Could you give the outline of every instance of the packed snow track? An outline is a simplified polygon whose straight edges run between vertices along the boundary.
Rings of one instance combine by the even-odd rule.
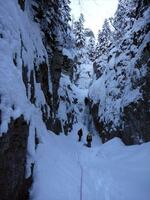
[[[141,145],[136,145],[128,147],[123,144],[117,137],[101,146],[98,136],[94,136],[93,139],[92,147],[88,149],[85,145],[86,129],[83,127],[84,135],[81,142],[79,144],[76,132],[78,127],[77,126],[69,136],[62,135],[60,137],[50,133],[46,136],[44,141],[37,146],[36,159],[34,171],[34,182],[30,194],[32,200],[149,200],[150,194],[149,188],[150,186],[150,143],[146,143]]]

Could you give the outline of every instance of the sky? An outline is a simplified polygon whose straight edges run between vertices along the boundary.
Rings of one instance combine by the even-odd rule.
[[[105,19],[110,17],[113,16],[117,8],[118,2],[118,0],[71,0],[71,15],[77,20],[81,12],[82,13],[84,14],[85,22],[85,27],[87,28],[91,28],[96,36],[97,34],[99,29],[101,29],[104,21]]]

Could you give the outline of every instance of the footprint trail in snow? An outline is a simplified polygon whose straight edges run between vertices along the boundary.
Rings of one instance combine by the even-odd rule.
[[[34,171],[34,181],[31,193],[31,199],[34,200],[142,200],[149,200],[150,193],[149,189],[150,183],[150,143],[146,143],[142,145],[136,145],[128,147],[123,144],[120,140],[116,138],[102,145],[97,135],[93,137],[92,148],[88,148],[84,146],[86,135],[86,130],[84,127],[84,135],[80,143],[76,140],[78,139],[77,134],[78,127],[77,126],[69,136],[62,135],[58,136],[50,133],[46,136],[45,141],[38,146],[36,154],[36,159]]]

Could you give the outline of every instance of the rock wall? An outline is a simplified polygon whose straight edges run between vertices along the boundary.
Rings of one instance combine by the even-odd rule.
[[[61,117],[57,115],[61,99],[58,91],[60,87],[60,80],[62,75],[65,74],[65,78],[70,83],[73,70],[73,59],[67,58],[69,57],[63,54],[63,48],[67,48],[66,34],[68,34],[68,27],[67,10],[67,3],[61,1],[55,2],[50,0],[46,1],[37,1],[13,0],[5,2],[0,2],[0,49],[1,53],[0,66],[1,64],[0,73],[0,144],[0,199],[5,200],[25,200],[29,199],[29,189],[32,183],[32,175],[35,151],[38,144],[42,139],[42,135],[47,134],[47,129],[59,135],[62,131],[62,127],[66,127],[64,132],[67,134],[69,129],[73,123],[73,113],[67,110],[67,118],[62,122]],[[64,98],[66,103],[66,89],[64,89]],[[10,17],[6,16],[9,11]],[[66,15],[64,19],[62,15]],[[26,173],[28,178],[25,178]]]
[[[69,8],[67,3],[59,1],[55,2],[50,0],[45,2],[41,1],[35,4],[33,3],[32,7],[35,12],[34,14],[34,18],[40,25],[41,29],[43,33],[43,39],[45,47],[47,51],[48,57],[48,64],[43,64],[46,66],[40,67],[36,67],[38,74],[44,77],[38,81],[41,83],[41,87],[44,94],[46,100],[46,104],[41,106],[41,110],[43,117],[43,119],[46,124],[47,128],[57,134],[61,133],[63,128],[63,124],[67,124],[68,119],[62,123],[60,118],[58,118],[58,110],[60,102],[60,98],[58,92],[59,88],[61,87],[60,82],[61,74],[66,74],[71,79],[73,71],[73,63],[74,63],[73,59],[68,57],[68,56],[63,54],[63,49],[69,48],[69,42],[67,41],[67,37],[69,41],[70,39],[69,33],[70,29],[68,25],[69,15]],[[51,83],[51,88],[48,87]],[[64,18],[66,21],[62,22]],[[65,18],[62,16],[65,15]],[[49,16],[49,20],[47,20]],[[55,13],[52,12],[55,11]]]
[[[135,144],[150,141],[150,101],[149,103],[150,95],[150,78],[150,61],[149,63],[150,55],[150,29],[149,6],[149,1],[138,1],[137,4],[135,18],[134,22],[130,28],[126,32],[124,36],[120,40],[119,44],[113,43],[109,47],[109,52],[106,59],[106,55],[102,55],[94,64],[95,74],[96,79],[94,80],[89,92],[90,107],[94,122],[103,142],[104,142],[116,136],[121,138],[125,144]]]
[[[28,188],[29,189],[30,188],[32,181],[29,177],[29,180],[25,179],[26,167],[26,163],[27,147],[29,131],[29,124],[24,120],[23,116],[22,116],[15,120],[11,119],[11,121],[9,124],[9,128],[7,132],[1,137],[0,138],[0,191],[0,199],[3,200],[10,200],[8,199],[17,200],[27,200],[29,196]]]

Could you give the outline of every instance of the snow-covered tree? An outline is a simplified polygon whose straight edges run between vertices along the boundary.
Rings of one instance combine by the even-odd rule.
[[[114,41],[119,42],[120,40],[124,35],[132,26],[134,22],[136,15],[138,5],[139,5],[137,0],[132,0],[134,1],[128,0],[119,0],[118,7],[116,12],[114,16],[114,18],[110,18],[111,25],[112,25],[114,29],[113,36]]]
[[[103,54],[107,52],[108,50],[109,45],[110,47],[112,37],[112,33],[109,22],[106,18],[105,20],[102,28],[102,30],[99,30],[98,35],[98,42],[96,46],[96,55],[97,53],[96,57],[98,57]]]
[[[88,55],[90,60],[93,61],[94,61],[95,57],[95,38],[91,36],[88,43],[87,50]]]
[[[55,36],[56,39],[55,40],[62,45],[65,43],[66,35],[68,34],[68,30],[70,27],[68,22],[71,20],[70,14],[70,10],[69,3],[70,5],[70,0],[58,0],[57,2],[49,0],[44,1],[40,0],[32,0],[32,7],[34,11],[34,20],[40,23],[42,31],[45,33],[49,41],[53,40],[53,36]]]
[[[74,23],[74,30],[76,45],[77,49],[78,47],[79,49],[84,47],[85,45],[85,40],[84,25],[84,18],[83,14],[81,14],[79,20]]]

